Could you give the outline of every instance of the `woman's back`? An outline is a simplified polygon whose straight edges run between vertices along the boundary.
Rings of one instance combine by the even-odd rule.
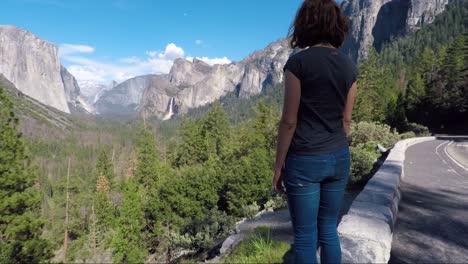
[[[337,221],[350,171],[350,154],[346,134],[349,133],[356,89],[357,70],[352,61],[338,50],[343,43],[348,30],[347,19],[336,2],[332,0],[304,0],[296,16],[290,35],[292,48],[304,49],[290,57],[285,66],[285,91],[283,113],[278,132],[278,144],[275,165],[275,174],[272,182],[273,188],[280,192],[286,190],[295,237],[294,243],[295,263],[317,263],[316,255],[317,245],[321,248],[321,263],[341,263],[341,248],[337,230]]]
[[[357,71],[353,62],[345,55],[338,50],[333,48],[321,47],[312,47],[295,54],[291,56],[285,66],[285,70],[291,71],[301,82],[301,98],[298,113],[298,117],[296,130],[290,146],[289,153],[301,154],[317,154],[330,152],[347,146],[348,142],[343,127],[343,113],[346,103],[349,90],[357,78]]]

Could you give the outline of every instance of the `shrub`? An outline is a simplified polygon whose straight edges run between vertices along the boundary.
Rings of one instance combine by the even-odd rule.
[[[275,194],[265,203],[264,208],[268,210],[268,209],[273,210],[278,210],[282,209],[287,208],[287,201],[284,196],[283,196],[276,194]]]
[[[242,214],[246,217],[251,218],[255,216],[260,210],[260,206],[255,202],[253,204],[242,207]]]
[[[369,146],[364,144],[359,145],[354,147],[350,147],[351,155],[351,163],[350,184],[356,184],[361,183],[367,181],[370,177],[375,163],[379,156],[380,156],[375,149],[373,150],[369,150]]]
[[[204,220],[194,220],[182,230],[183,236],[175,233],[171,236],[173,245],[183,248],[196,250],[196,251],[208,249],[214,246],[216,241],[221,238],[224,238],[231,234],[235,225],[235,217],[229,216],[224,212],[213,209],[210,211],[206,212]]]
[[[414,132],[410,131],[412,132],[407,132],[400,134],[400,139],[405,140],[403,139],[408,139],[413,138],[417,136],[415,133],[416,132]]]
[[[405,128],[405,131],[410,132],[414,132],[416,136],[430,136],[431,134],[428,127],[415,123],[408,123]]]
[[[400,138],[398,133],[392,130],[390,126],[383,124],[365,122],[361,122],[353,125],[350,132],[349,137],[352,146],[356,147],[356,146],[364,144],[368,144],[369,142],[373,142],[377,144],[380,144],[387,148],[392,147]]]

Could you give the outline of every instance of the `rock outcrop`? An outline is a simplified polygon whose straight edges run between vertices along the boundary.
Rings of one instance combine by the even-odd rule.
[[[91,114],[95,114],[95,110],[92,104],[90,104],[86,98],[82,95],[78,83],[73,75],[69,73],[65,67],[61,66],[61,75],[63,83],[67,102],[75,107],[80,108]]]
[[[41,103],[55,108],[66,113],[70,113],[70,105],[79,109],[82,109],[91,114],[95,112],[94,108],[80,92],[80,88],[74,76],[68,72],[66,68],[61,65],[58,53],[58,48],[54,45],[40,38],[29,32],[14,26],[0,26],[0,74],[2,74],[20,91]]]
[[[429,24],[433,22],[437,15],[441,13],[445,10],[446,6],[449,2],[449,0],[430,0],[432,1],[424,0],[411,0],[411,5],[408,13],[407,20],[407,31],[410,32],[420,29],[421,25],[425,24]]]
[[[235,92],[240,98],[246,98],[261,93],[267,86],[279,84],[283,79],[282,68],[292,51],[288,47],[287,40],[283,39],[273,43],[263,50],[255,52],[242,61],[228,64],[211,66],[200,60],[189,61],[184,59],[177,59],[168,75],[150,75],[137,77],[123,83],[102,95],[96,104],[99,113],[118,114],[139,112],[164,118],[175,113],[185,113],[190,109],[206,105],[215,101],[229,93]]]
[[[61,74],[61,66],[58,54],[58,48],[54,45],[41,39],[29,32],[14,26],[0,26],[0,73],[2,74],[22,92],[44,104],[51,106],[63,112],[70,113]]]
[[[345,53],[350,55],[356,61],[366,57],[370,48],[374,47],[379,50],[383,44],[393,38],[413,32],[421,27],[423,24],[432,23],[437,16],[444,11],[449,0],[345,0],[342,4],[342,8],[349,17],[351,26],[350,34],[342,49]]]
[[[95,104],[99,99],[105,92],[109,91],[116,87],[119,84],[115,81],[112,81],[108,84],[107,85],[90,81],[83,81],[78,83],[82,94],[90,104]]]
[[[118,85],[112,89],[104,92],[95,104],[96,109],[99,114],[105,114],[132,115],[137,114],[140,105],[143,101],[143,93],[148,89],[159,89],[163,90],[171,85],[169,85],[168,75],[145,75],[143,76],[139,76],[128,80]],[[153,102],[158,105],[163,104],[159,101]],[[164,104],[166,105],[169,98],[165,93],[167,100]]]

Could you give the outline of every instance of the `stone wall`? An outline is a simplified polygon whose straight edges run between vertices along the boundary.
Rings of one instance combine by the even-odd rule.
[[[397,217],[398,209],[398,205],[401,198],[400,187],[400,183],[404,176],[404,167],[405,153],[407,148],[415,144],[436,139],[433,137],[423,137],[404,140],[397,143],[391,151],[383,165],[379,170],[367,184],[364,189],[354,201],[348,213],[343,217],[338,229],[340,237],[342,249],[343,263],[386,263],[389,261],[391,249],[393,230]]]

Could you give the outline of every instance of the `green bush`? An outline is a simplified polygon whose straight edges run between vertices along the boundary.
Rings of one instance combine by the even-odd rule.
[[[182,242],[179,246],[184,248],[196,250],[203,250],[208,249],[214,246],[216,240],[223,238],[223,239],[231,234],[235,225],[235,218],[228,215],[224,212],[213,209],[205,213],[205,218],[201,220],[195,220],[183,229],[184,237],[181,241]]]
[[[358,184],[366,182],[372,175],[375,163],[380,156],[376,148],[379,143],[386,148],[390,148],[402,138],[397,132],[392,130],[390,126],[383,124],[364,122],[360,122],[352,126],[349,138],[351,142],[350,152],[351,150],[351,163],[350,184]],[[404,137],[411,137],[411,134],[405,134]]]
[[[275,194],[265,203],[264,208],[268,210],[269,209],[274,210],[278,210],[282,209],[287,208],[287,201],[284,196],[280,196],[282,195]]]
[[[405,140],[403,139],[408,139],[413,138],[417,136],[415,133],[416,132],[414,132],[410,131],[412,132],[407,132],[400,134],[400,139]]]
[[[431,131],[430,133],[429,128],[423,125],[415,123],[408,123],[405,128],[405,131],[409,132],[413,132],[416,136],[429,136],[431,135]]]
[[[13,262],[10,257],[12,252],[12,249],[10,245],[5,243],[0,243],[0,263],[11,263]]]
[[[350,147],[351,155],[351,163],[350,184],[358,184],[366,181],[370,178],[374,165],[376,161],[380,155],[376,150],[369,150],[369,146],[364,144],[359,145],[354,147]]]
[[[349,138],[351,142],[351,146],[355,147],[364,144],[368,144],[369,142],[373,142],[377,144],[380,144],[387,148],[392,147],[400,138],[399,134],[392,130],[390,126],[383,124],[364,122],[360,122],[352,126]]]
[[[260,210],[260,206],[255,202],[253,204],[242,207],[242,214],[246,217],[251,218],[255,216]]]

